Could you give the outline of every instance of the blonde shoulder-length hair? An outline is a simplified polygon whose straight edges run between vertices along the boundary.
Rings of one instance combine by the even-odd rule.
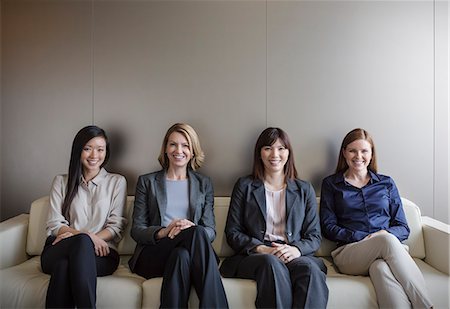
[[[191,151],[193,157],[190,159],[189,165],[194,171],[199,168],[203,165],[205,159],[205,155],[201,147],[198,135],[194,129],[190,125],[183,123],[176,123],[170,127],[166,133],[162,143],[160,154],[158,160],[162,167],[167,170],[169,166],[169,160],[165,151],[168,141],[169,136],[174,132],[178,132],[184,136],[188,142],[190,151]]]

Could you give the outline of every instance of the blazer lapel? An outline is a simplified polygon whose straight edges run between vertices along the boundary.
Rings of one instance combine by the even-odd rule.
[[[260,180],[256,180],[252,184],[254,188],[253,192],[252,192],[263,216],[265,221],[267,220],[266,215],[266,202],[265,189],[263,184]]]
[[[166,211],[167,207],[167,199],[165,175],[165,171],[162,171],[156,176],[155,189],[156,198],[158,205],[161,218],[161,223],[162,225],[163,221]]]
[[[194,222],[196,222],[196,216],[195,218],[197,207],[198,202],[198,198],[200,191],[200,185],[198,179],[194,176],[193,176],[191,171],[189,170],[188,169],[189,187],[189,199],[190,219]]]
[[[286,222],[289,222],[289,216],[296,202],[299,197],[297,193],[298,189],[294,181],[292,180],[288,180],[287,182],[286,195]]]

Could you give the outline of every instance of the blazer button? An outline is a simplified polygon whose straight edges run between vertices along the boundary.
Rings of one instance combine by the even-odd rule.
[[[260,231],[262,235],[263,234],[266,232],[262,230]]]
[[[292,233],[290,232],[287,233],[288,236],[292,236]]]

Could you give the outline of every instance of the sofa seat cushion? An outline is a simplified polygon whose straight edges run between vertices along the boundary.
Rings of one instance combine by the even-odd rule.
[[[45,300],[50,276],[41,272],[40,257],[36,256],[21,264],[0,271],[1,292],[2,306],[13,308],[28,308],[45,307]],[[145,279],[130,272],[126,264],[121,263],[116,271],[113,275],[104,277],[99,277],[97,281],[97,308],[141,308],[142,291],[141,284]]]
[[[338,272],[333,263],[331,257],[327,258],[322,258],[327,268],[327,277],[326,281],[329,289],[329,298],[327,308],[333,308],[337,309],[346,308],[378,308],[378,306],[375,291],[369,276],[360,276],[346,275]]]
[[[355,276],[339,273],[333,264],[331,257],[322,259],[327,267],[327,283],[330,292],[329,296],[329,300],[327,308],[378,308],[375,290],[369,276]],[[450,282],[447,275],[435,269],[420,259],[414,258],[415,262],[423,274],[430,296],[434,303],[434,308],[447,308],[449,301]]]
[[[429,294],[430,297],[433,301],[434,308],[449,308],[450,298],[450,293],[449,295],[450,287],[450,283],[449,276],[437,270],[426,263],[420,259],[414,258],[414,260],[421,271],[424,277]]]
[[[256,290],[256,282],[252,280],[232,278],[222,278],[230,309],[231,308],[255,308]],[[143,284],[143,297],[142,306],[145,308],[159,308],[160,304],[160,296],[162,280],[161,276],[147,280]],[[199,300],[193,287],[190,294],[189,303],[189,308],[199,308]]]

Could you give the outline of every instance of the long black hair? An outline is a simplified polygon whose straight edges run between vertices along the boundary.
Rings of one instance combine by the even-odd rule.
[[[78,191],[79,186],[82,173],[81,154],[85,145],[93,138],[98,137],[103,137],[106,142],[106,152],[105,159],[101,166],[102,168],[108,161],[110,152],[108,139],[104,130],[94,125],[90,125],[83,128],[77,133],[73,140],[70,161],[68,174],[67,189],[65,197],[62,206],[62,214],[70,223],[70,207],[73,200]]]

